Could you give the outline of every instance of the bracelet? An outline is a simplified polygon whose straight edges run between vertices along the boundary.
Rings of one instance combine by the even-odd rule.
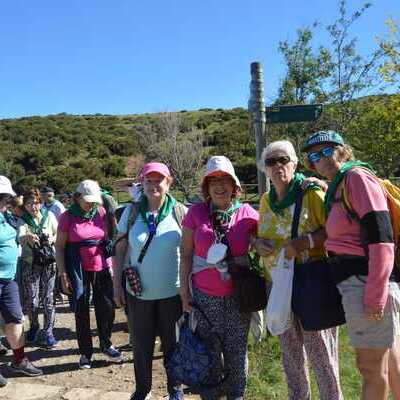
[[[307,236],[309,243],[309,249],[313,249],[315,246],[315,244],[311,233],[308,233]]]

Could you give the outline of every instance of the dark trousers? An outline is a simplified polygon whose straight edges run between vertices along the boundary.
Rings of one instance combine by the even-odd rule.
[[[76,329],[78,345],[80,354],[84,355],[90,359],[93,353],[93,346],[90,325],[90,288],[92,288],[93,297],[93,301],[100,344],[100,348],[103,350],[111,346],[111,334],[115,316],[115,310],[113,298],[113,288],[112,279],[108,268],[98,272],[83,271],[83,295],[78,299],[75,314]]]
[[[175,324],[182,314],[182,308],[180,296],[174,296],[169,298],[156,300],[141,300],[129,294],[127,295],[128,315],[133,331],[133,346],[134,368],[136,387],[136,391],[146,395],[150,391],[152,384],[152,365],[156,334],[159,334],[163,351],[165,364],[165,356],[172,348],[176,342]],[[172,393],[175,388],[179,387],[179,383],[172,380],[167,373],[167,384],[168,392]]]

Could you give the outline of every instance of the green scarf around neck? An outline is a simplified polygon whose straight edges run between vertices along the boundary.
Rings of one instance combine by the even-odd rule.
[[[168,192],[165,196],[164,201],[159,210],[156,219],[156,226],[169,215],[172,211],[176,203],[176,201]],[[148,200],[146,196],[142,196],[139,205],[139,212],[142,216],[147,225],[149,226],[149,217],[150,213],[148,205]]]
[[[336,191],[339,185],[346,175],[349,170],[355,167],[362,167],[367,169],[374,173],[373,168],[367,163],[361,161],[355,160],[357,161],[349,161],[344,163],[336,174],[333,180],[329,184],[327,192],[325,196],[324,204],[326,215],[328,215],[335,200]]]
[[[78,203],[74,202],[68,207],[68,210],[73,216],[80,217],[86,220],[91,220],[96,215],[97,211],[97,206],[95,206],[88,212],[84,211],[80,206]]]
[[[210,211],[212,216],[214,216],[216,221],[222,225],[228,223],[229,223],[230,220],[232,216],[236,211],[236,210],[240,208],[241,204],[238,200],[234,200],[231,204],[229,208],[225,210],[221,210],[217,208],[217,207],[214,203],[210,202]]]
[[[48,216],[48,213],[46,209],[45,211],[44,211],[40,213],[41,219],[39,224],[38,225],[34,218],[29,212],[24,212],[24,213],[21,217],[24,221],[30,228],[33,233],[36,234],[40,233],[46,220]]]
[[[306,177],[301,173],[296,172],[292,180],[289,184],[288,190],[285,196],[282,201],[278,201],[277,193],[274,187],[272,185],[269,194],[269,204],[271,209],[275,214],[279,215],[283,215],[283,210],[289,207],[296,202],[297,195],[302,192],[302,185]],[[319,185],[311,183],[307,186],[306,190],[312,190],[319,189]]]

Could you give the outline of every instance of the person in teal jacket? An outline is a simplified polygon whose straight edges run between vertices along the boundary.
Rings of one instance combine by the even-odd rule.
[[[8,203],[11,198],[16,195],[8,178],[4,176],[0,176],[0,313],[4,321],[4,331],[13,353],[13,361],[9,364],[9,368],[14,371],[29,376],[35,376],[42,375],[43,372],[32,364],[24,354],[25,341],[22,322],[23,317],[17,281],[16,283],[15,279],[18,254],[18,249],[16,239],[16,230],[7,221],[5,217],[6,209]],[[4,386],[8,381],[0,374],[0,386]]]

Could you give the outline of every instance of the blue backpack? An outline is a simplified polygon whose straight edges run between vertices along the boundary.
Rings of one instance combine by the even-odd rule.
[[[184,313],[181,319],[178,323],[179,329],[179,337],[177,342],[166,358],[166,368],[169,375],[175,380],[188,386],[191,391],[197,392],[202,389],[207,389],[216,387],[223,383],[227,378],[228,374],[222,377],[212,375],[219,360],[220,355],[211,351],[211,345],[209,340],[204,340],[197,334],[195,329],[192,329],[193,325],[191,318],[188,313]],[[193,305],[200,313],[210,326],[211,330],[213,326],[207,317],[198,305]],[[220,337],[214,332],[220,342]]]

